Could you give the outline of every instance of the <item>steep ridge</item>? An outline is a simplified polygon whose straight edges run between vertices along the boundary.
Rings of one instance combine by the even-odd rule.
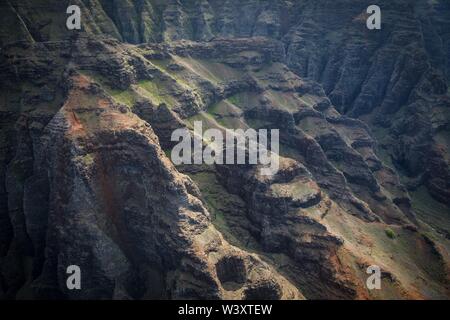
[[[209,223],[209,214],[198,199],[199,191],[190,179],[176,172],[160,148],[158,139],[148,124],[131,113],[127,106],[118,104],[86,76],[74,74],[75,70],[67,70],[63,77],[64,103],[48,123],[30,113],[27,118],[19,121],[24,124],[19,131],[25,136],[31,132],[35,139],[20,139],[15,157],[7,168],[6,186],[8,194],[8,207],[14,232],[4,263],[4,294],[21,298],[125,298],[242,298],[261,295],[260,291],[267,292],[274,298],[297,299],[303,296],[280,275],[257,257],[230,246]],[[85,290],[80,294],[66,289],[64,277],[66,267],[75,262],[85,271],[83,278]],[[32,149],[30,162],[23,164],[28,177],[18,184],[22,172],[15,166],[22,164],[28,149]],[[238,282],[237,286],[223,290],[229,282]]]
[[[87,17],[84,31],[71,33],[64,29],[64,0],[55,6],[42,2],[47,16],[33,15],[37,1],[8,1],[4,12],[17,28],[0,36],[2,47],[2,156],[0,294],[8,297],[129,298],[329,298],[448,298],[448,163],[448,100],[446,66],[445,16],[439,8],[445,4],[404,6],[404,0],[387,4],[386,29],[372,37],[356,17],[364,10],[341,1],[323,11],[324,3],[248,1],[237,11],[238,1],[161,2],[155,1],[79,1]],[[192,126],[199,119],[210,128],[280,128],[281,168],[277,176],[265,178],[258,175],[255,166],[173,166],[167,156],[175,143],[169,140],[173,129]],[[75,261],[88,271],[87,290],[79,296],[65,289],[65,266]],[[365,269],[373,263],[382,266],[384,290],[375,292],[365,288]],[[415,14],[429,10],[432,22],[420,21],[422,29],[415,29]],[[439,203],[437,212],[428,217],[428,204]],[[327,25],[320,22],[337,8],[349,10],[337,10]],[[438,49],[432,38],[429,33],[444,40]],[[412,41],[420,31],[426,41]],[[424,194],[433,196],[423,204]]]
[[[329,1],[247,1],[243,4],[239,1],[129,1],[79,1],[85,18],[84,27],[87,32],[101,36],[109,36],[131,43],[170,41],[184,39],[199,41],[226,38],[265,36],[282,41],[284,53],[283,62],[299,76],[321,82],[326,94],[339,112],[365,121],[374,133],[379,133],[379,147],[405,179],[406,186],[412,191],[423,184],[433,198],[448,205],[449,175],[448,160],[445,155],[448,151],[448,84],[450,63],[449,4],[444,1],[380,1],[379,5],[383,8],[383,29],[376,31],[365,28],[365,10],[371,1],[360,1],[356,6],[350,0]],[[61,13],[69,2],[59,0],[57,5],[47,1],[21,0],[7,3],[3,42],[11,36],[28,41],[47,41],[70,39],[71,33],[66,32]],[[45,18],[33,13],[33,9],[46,11]],[[18,30],[7,31],[14,25],[18,25]]]

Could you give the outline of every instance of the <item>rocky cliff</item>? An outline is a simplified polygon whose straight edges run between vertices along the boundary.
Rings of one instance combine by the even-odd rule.
[[[0,297],[11,299],[63,298],[74,299],[220,299],[302,299],[449,298],[450,209],[449,128],[450,5],[444,1],[382,1],[382,30],[368,30],[365,23],[368,1],[233,1],[81,0],[70,2],[82,8],[82,30],[68,30],[65,25],[69,1],[8,0],[0,4],[4,17],[0,23],[0,138]],[[177,127],[192,130],[194,121],[201,121],[206,129],[280,129],[280,170],[273,176],[261,176],[256,165],[173,165],[170,160],[171,134]],[[66,267],[78,264],[83,273],[83,291],[66,289]],[[382,270],[382,290],[366,289],[366,267],[377,264]]]

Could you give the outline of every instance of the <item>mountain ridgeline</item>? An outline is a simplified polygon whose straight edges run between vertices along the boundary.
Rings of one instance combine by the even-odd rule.
[[[0,183],[0,299],[446,299],[450,298],[450,2],[443,0],[381,0],[376,3],[381,9],[381,30],[366,27],[368,1],[334,0],[297,1],[233,0],[7,0],[0,2]],[[174,130],[182,128],[193,131],[195,121],[201,121],[205,129],[279,129],[280,157],[278,173],[268,176],[259,174],[259,165],[206,164],[174,165],[169,154],[176,143],[170,138]],[[67,30],[68,5],[81,7],[81,30]],[[81,289],[71,290],[67,285],[67,267],[74,265],[81,270]],[[367,287],[370,265],[381,269],[381,288]]]

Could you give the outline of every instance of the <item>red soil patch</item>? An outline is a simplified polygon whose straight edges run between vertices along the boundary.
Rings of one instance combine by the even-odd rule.
[[[70,126],[69,131],[71,133],[77,133],[84,132],[84,128],[83,126],[76,115],[75,112],[71,111],[70,111],[68,112],[67,113],[67,119]]]

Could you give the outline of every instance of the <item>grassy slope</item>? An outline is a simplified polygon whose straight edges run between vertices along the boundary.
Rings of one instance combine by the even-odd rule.
[[[442,276],[442,266],[438,264],[438,259],[420,235],[400,228],[381,224],[367,223],[348,215],[342,215],[342,211],[336,209],[333,214],[328,214],[323,221],[331,231],[345,240],[345,246],[350,254],[345,258],[347,262],[362,278],[366,277],[364,271],[357,267],[360,260],[375,262],[390,270],[408,291],[410,295],[419,297],[423,295],[433,297],[442,296],[442,289],[438,284]],[[252,227],[246,218],[245,203],[238,197],[228,192],[217,180],[213,169],[208,168],[190,174],[201,190],[205,203],[212,214],[212,221],[215,226],[231,244],[259,254],[264,259],[279,268],[290,263],[285,255],[263,253],[249,231]],[[263,96],[281,109],[293,111],[298,104],[312,105],[316,98],[308,95],[298,97],[270,90],[259,94],[252,92],[240,92],[210,106],[204,111],[185,120],[191,130],[194,121],[203,121],[203,130],[210,128],[233,128],[264,127],[265,124],[258,121],[246,121],[241,114],[247,107],[259,105],[259,99]],[[197,91],[197,79],[203,79],[215,85],[240,76],[240,72],[229,71],[229,67],[214,62],[196,61],[191,58],[177,58],[170,60],[151,62],[182,86]],[[102,83],[103,88],[116,100],[130,106],[140,94],[155,103],[165,103],[171,106],[176,102],[166,92],[166,84],[155,81],[141,81],[135,87],[128,90],[116,90]],[[441,226],[448,222],[441,214],[443,209],[430,202],[430,198],[420,192],[413,196],[413,204],[420,217],[430,223]],[[385,291],[381,294],[372,291],[372,297],[394,298],[402,297],[404,293],[397,283],[383,279]],[[317,130],[314,118],[300,124],[305,132]],[[176,71],[169,70],[168,65],[175,62],[182,65],[183,69]],[[289,155],[298,159],[295,150],[290,150]],[[430,292],[423,292],[419,288],[430,287]],[[389,158],[385,157],[384,162],[389,162]],[[388,230],[392,229],[391,238]]]

